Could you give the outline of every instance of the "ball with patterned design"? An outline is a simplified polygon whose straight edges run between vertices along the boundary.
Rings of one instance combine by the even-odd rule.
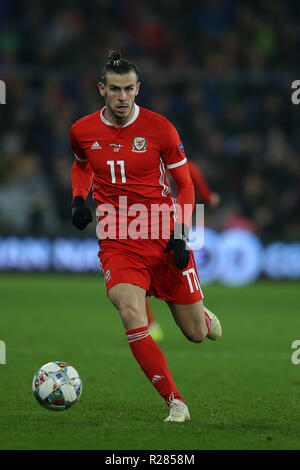
[[[34,375],[32,383],[32,391],[37,401],[44,407],[50,410],[57,411],[61,411],[69,408],[80,400],[82,392],[82,381],[76,369],[71,365],[65,362],[57,361],[52,361],[42,366]]]

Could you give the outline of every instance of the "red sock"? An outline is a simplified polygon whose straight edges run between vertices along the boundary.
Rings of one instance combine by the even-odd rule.
[[[136,329],[127,331],[126,333],[132,353],[143,371],[149,380],[154,386],[161,396],[165,399],[167,403],[174,398],[184,401],[181,397],[169,370],[166,360],[161,350],[152,338],[148,330],[147,326]]]

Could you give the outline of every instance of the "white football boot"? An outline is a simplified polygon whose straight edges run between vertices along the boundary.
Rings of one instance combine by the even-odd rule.
[[[220,323],[216,315],[209,310],[204,306],[204,310],[208,316],[210,318],[211,322],[209,333],[206,337],[212,340],[216,340],[222,337],[222,328]]]
[[[189,411],[187,405],[180,400],[176,399],[172,399],[169,403],[169,416],[163,421],[168,422],[184,422],[190,420],[190,416]]]

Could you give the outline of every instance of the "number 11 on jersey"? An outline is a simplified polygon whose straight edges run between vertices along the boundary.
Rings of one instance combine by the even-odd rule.
[[[119,160],[116,162],[120,167],[121,181],[122,183],[126,183],[125,166],[124,162],[123,160]],[[115,166],[115,161],[107,161],[107,165],[111,166],[110,167],[112,182],[112,183],[116,183],[116,175]]]

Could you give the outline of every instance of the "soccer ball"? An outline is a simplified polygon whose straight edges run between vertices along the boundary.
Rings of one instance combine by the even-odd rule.
[[[34,374],[32,385],[32,391],[37,401],[44,407],[50,410],[57,411],[68,409],[80,400],[82,392],[82,382],[76,369],[66,362],[54,361],[44,365]]]

